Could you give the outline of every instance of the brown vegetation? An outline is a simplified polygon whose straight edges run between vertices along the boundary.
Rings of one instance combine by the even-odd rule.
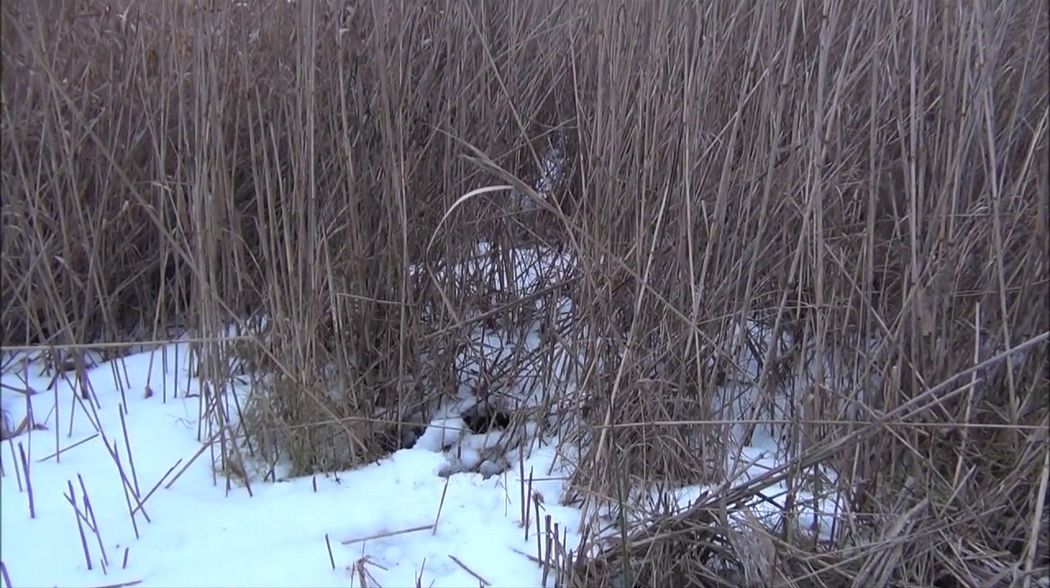
[[[622,509],[651,509],[648,526],[622,530],[621,542],[593,557],[558,563],[561,580],[585,584],[681,585],[720,582],[715,562],[740,562],[736,581],[786,585],[1024,585],[1048,571],[1048,291],[1048,20],[1045,2],[577,2],[382,2],[46,2],[3,0],[1,325],[4,344],[54,346],[135,339],[164,340],[176,324],[198,337],[212,423],[270,460],[289,452],[301,471],[347,467],[388,452],[434,398],[458,385],[454,359],[478,324],[502,328],[547,321],[546,345],[573,352],[575,386],[556,382],[548,354],[513,350],[482,379],[495,393],[526,364],[548,385],[545,407],[587,406],[578,434],[589,439],[573,485],[583,501],[620,500]],[[755,384],[766,398],[790,393],[783,429],[792,449],[786,469],[765,479],[731,483],[685,512],[625,502],[623,488],[645,483],[722,483],[729,420],[713,400],[721,382],[746,375],[736,359],[750,345],[762,362]],[[726,518],[775,477],[848,496],[848,513],[828,545],[789,528],[743,533]],[[490,292],[489,276],[453,272],[483,241],[494,244],[491,270],[509,276],[520,247],[543,245],[575,259],[572,275],[554,274],[535,291]],[[240,406],[229,399],[230,357],[254,359],[259,396],[236,432],[221,427]],[[548,195],[533,191],[549,151],[561,153],[565,172]],[[549,319],[556,292],[577,302],[570,321]],[[750,340],[746,324],[763,324],[784,347]],[[233,344],[222,335],[227,324],[262,333]],[[838,479],[809,482],[817,463],[835,467]],[[517,188],[474,195],[454,206],[462,195],[493,184]]]

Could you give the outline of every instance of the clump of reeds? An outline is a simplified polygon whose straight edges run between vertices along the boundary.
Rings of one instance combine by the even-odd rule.
[[[492,291],[489,277],[453,272],[484,243],[491,245],[493,271],[512,274],[514,249],[543,246],[573,259],[573,273],[548,284],[576,304],[545,340],[571,356],[571,387],[556,361],[526,345],[510,349],[487,378],[497,393],[528,365],[536,381],[560,382],[528,418],[541,421],[568,406],[582,410],[571,435],[585,445],[574,489],[593,504],[614,500],[616,484],[709,483],[734,500],[661,522],[623,534],[627,543],[575,577],[608,584],[619,573],[674,569],[677,579],[715,578],[709,557],[688,557],[698,524],[722,561],[745,561],[742,544],[773,550],[778,581],[963,585],[1026,581],[1047,570],[1046,464],[1048,288],[1048,17],[1037,1],[998,5],[906,2],[616,3],[555,2],[293,3],[277,0],[258,3],[8,2],[3,3],[2,236],[0,327],[5,345],[165,339],[174,324],[196,336],[211,422],[237,423],[236,442],[269,460],[291,453],[298,472],[347,467],[396,449],[405,431],[463,383],[461,358],[479,331],[552,321],[537,292]],[[773,416],[785,441],[788,492],[840,493],[846,505],[833,538],[821,543],[785,526],[773,540],[742,541],[728,519],[760,492],[763,483],[725,483],[733,404],[724,394],[756,390],[754,421]],[[226,393],[245,352],[267,367],[246,414]],[[549,151],[559,154],[560,179],[547,194],[537,191]],[[838,473],[820,489],[805,479],[816,460]],[[221,338],[232,323],[251,333],[238,349]],[[462,195],[495,184],[515,187],[477,194],[456,204]]]

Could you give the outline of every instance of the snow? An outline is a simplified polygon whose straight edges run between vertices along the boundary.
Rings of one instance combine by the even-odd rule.
[[[522,481],[517,471],[536,472],[532,490],[540,494],[547,514],[573,537],[580,522],[577,508],[558,506],[567,474],[556,453],[556,443],[534,444],[523,465],[487,478],[478,473],[439,474],[449,466],[452,441],[466,440],[479,453],[489,444],[484,435],[466,435],[462,418],[437,420],[412,448],[399,451],[378,463],[330,476],[252,483],[252,492],[237,484],[227,493],[223,477],[213,470],[207,451],[167,487],[177,473],[202,447],[196,439],[200,399],[185,363],[167,372],[168,400],[156,393],[147,398],[144,392],[151,366],[149,352],[123,358],[130,384],[125,390],[127,435],[140,498],[161,482],[132,523],[117,462],[106,446],[114,447],[128,478],[132,479],[120,421],[121,394],[116,385],[105,381],[113,366],[101,363],[87,373],[98,401],[99,436],[78,402],[71,435],[67,435],[69,409],[76,390],[62,379],[48,392],[49,378],[31,365],[28,382],[38,393],[29,396],[36,422],[46,427],[9,439],[2,450],[0,556],[14,586],[99,586],[138,581],[140,586],[360,586],[361,569],[381,586],[443,586],[475,586],[480,582],[453,558],[493,585],[540,585],[543,571],[524,554],[536,555],[535,541],[526,541],[520,521]],[[84,510],[82,478],[101,539],[84,528],[92,569],[88,570],[74,512],[65,496],[71,481],[79,509]],[[16,422],[26,414],[26,396],[9,388],[25,387],[10,370],[3,375],[2,406]],[[21,447],[27,453],[35,518],[31,518],[24,474],[10,455]],[[61,448],[89,439],[54,458],[56,426]],[[176,369],[182,389],[174,398]],[[331,569],[326,538],[337,568]],[[153,373],[151,388],[163,385]],[[53,411],[57,392],[59,412]]]
[[[37,362],[12,361],[2,375],[0,399],[13,429],[31,412],[37,427],[6,441],[2,452],[0,556],[14,586],[100,586],[139,581],[141,586],[361,586],[362,574],[370,585],[395,586],[454,586],[477,585],[476,574],[492,585],[540,586],[543,570],[528,556],[535,556],[536,540],[526,540],[520,514],[524,484],[540,495],[542,507],[567,534],[568,546],[578,545],[582,511],[562,503],[571,469],[558,452],[557,438],[540,443],[538,426],[529,423],[517,443],[503,444],[503,432],[472,433],[461,415],[472,403],[464,397],[443,407],[411,448],[401,450],[374,464],[333,475],[263,482],[227,487],[223,475],[215,471],[210,450],[199,455],[200,383],[193,377],[185,342],[107,362],[99,360],[85,372],[99,405],[82,400],[71,373],[55,379]],[[771,430],[762,430],[729,466],[730,475],[743,481],[778,465],[783,451]],[[836,500],[799,490],[800,528],[814,529],[826,540]],[[763,499],[752,502],[749,513],[772,528],[780,522],[787,488],[780,483],[763,490]],[[86,519],[97,523],[98,537],[85,523],[83,544],[74,511],[67,498],[71,483],[79,511],[85,512],[85,494],[92,508]],[[684,508],[714,488],[690,486],[665,489]],[[15,457],[26,452],[35,518],[31,517],[25,471]],[[144,501],[143,511],[129,517],[129,505]],[[121,469],[135,493],[126,496]],[[120,418],[125,401],[126,442]],[[744,513],[734,513],[734,522],[745,525]],[[522,446],[526,447],[500,455],[500,448]],[[835,473],[823,471],[831,485]],[[85,563],[85,543],[92,567]]]

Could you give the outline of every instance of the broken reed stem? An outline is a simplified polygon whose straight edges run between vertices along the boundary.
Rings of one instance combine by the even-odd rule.
[[[108,565],[109,561],[100,532],[100,529],[93,511],[93,508],[82,476],[78,472],[77,476],[82,492],[82,499],[86,513],[90,518],[91,528],[95,534],[102,557],[102,561],[103,571]]]
[[[137,511],[132,505],[131,490],[126,478],[123,478],[123,470],[115,444],[111,451],[111,456],[117,465],[118,471],[123,479],[122,488],[125,498],[126,505],[136,539],[140,538],[135,515]],[[148,522],[150,520],[143,509],[142,513]],[[139,503],[138,507],[141,507],[141,503]]]
[[[179,364],[180,346],[175,344],[173,351],[172,368],[173,378],[172,385],[173,399],[177,399],[178,395],[180,374]],[[166,379],[162,378],[164,385],[162,389],[162,404],[167,404],[167,394],[168,388]]]
[[[380,533],[364,537],[341,541],[341,545],[348,545],[352,544],[376,539],[380,539],[405,534],[430,530],[432,529],[433,525],[424,525],[407,529],[389,532]]]
[[[30,476],[30,466],[22,443],[19,441],[18,446],[19,454],[25,478],[25,484],[28,496],[28,500],[31,519],[35,519],[35,507],[34,496]]]
[[[588,543],[590,526],[585,526],[576,550],[575,560],[579,561],[584,558],[589,557]]]
[[[524,471],[524,450],[519,452],[519,486],[521,503],[520,504],[520,522],[526,529],[525,541],[529,538],[527,529],[528,525],[528,517],[527,513],[528,507],[526,488],[526,481]]]
[[[453,555],[449,554],[448,557],[454,561],[454,562],[480,582],[484,587],[492,584],[470,568],[464,563]]]
[[[39,459],[37,463],[42,463],[52,458],[56,458],[56,462],[58,462],[58,456],[63,452],[68,451],[99,436],[97,432],[88,437],[74,443],[64,448],[59,448],[56,452]]]
[[[361,588],[372,588],[369,584],[368,579],[369,574],[361,561],[356,561],[354,564],[354,569],[357,574],[359,583]]]
[[[545,515],[546,544],[546,552],[543,558],[543,568],[541,585],[545,586],[551,567],[552,541],[551,516],[549,515]],[[537,500],[537,502],[537,508],[539,505]]]
[[[424,558],[420,566],[420,569],[416,572],[415,577],[415,588],[422,588],[422,578],[424,571],[426,562],[426,558]]]
[[[56,386],[53,390],[53,395],[55,423],[54,429],[55,433],[55,455],[56,463],[60,463],[61,444],[60,443],[60,428],[58,425],[60,422],[60,404],[58,394],[58,387]]]
[[[83,526],[84,523],[87,519],[81,512],[77,505],[75,495],[74,488],[71,480],[67,480],[69,494],[65,496],[73,509],[82,547],[86,565],[89,571],[93,569],[91,558]]]
[[[441,497],[439,503],[439,507],[433,524],[432,535],[436,535],[437,529],[447,492],[451,476],[446,477]]]
[[[169,482],[165,485],[165,489],[169,489],[194,462],[197,459],[219,438],[219,434],[215,433],[208,441],[204,442],[201,446],[187,462]]]
[[[168,476],[182,461],[181,457],[174,465],[169,468],[142,499],[136,507],[134,512],[138,512],[146,503],[149,499],[156,491]]]
[[[6,564],[0,559],[0,576],[2,576],[4,582],[5,588],[13,588],[13,587]]]
[[[530,519],[531,513],[530,500],[532,495],[533,475],[534,469],[530,467],[526,488],[526,493],[523,497],[522,502],[524,514],[523,520],[523,524],[525,532],[525,541],[529,541],[530,527]]]
[[[154,394],[152,387],[156,355],[157,349],[150,349],[148,353],[149,360],[147,365],[146,374],[146,380],[144,385],[143,396],[146,399],[151,398]],[[160,368],[162,376],[160,377],[163,387],[165,378],[163,378],[165,362],[163,360],[166,349],[162,347],[159,351],[162,359]],[[125,371],[126,373],[126,364]],[[130,380],[129,385],[130,388]]]
[[[142,583],[142,580],[136,580],[134,581],[124,582],[93,587],[90,588],[130,588],[138,585]]]
[[[559,571],[566,569],[566,566],[571,566],[571,552],[568,548],[568,544],[567,529],[561,529],[561,539],[557,549],[558,561],[555,569]],[[558,535],[558,525],[556,522],[555,527],[555,534]]]
[[[13,438],[9,438],[8,441],[15,473],[18,487],[20,494],[23,490],[20,461],[16,453]]]
[[[535,513],[534,517],[535,523],[535,534],[537,546],[537,553],[538,557],[541,561],[545,561],[542,546],[541,518],[540,517],[540,501],[534,497],[533,502]]]
[[[113,370],[114,380],[117,384],[121,396],[122,412],[128,415],[128,404],[126,398],[126,389],[130,389],[131,385],[125,360],[126,355],[122,355],[113,362],[111,364]],[[134,350],[128,347],[124,352],[128,354],[142,352],[142,350]],[[147,382],[150,374],[147,370]]]
[[[128,558],[129,560],[130,547],[125,547],[125,548],[122,560],[122,570],[126,570],[127,568]]]
[[[126,424],[126,404],[122,403],[119,409],[119,416],[124,439],[128,465],[131,471],[133,485],[136,496],[141,495],[132,453],[130,446],[130,442]]]
[[[26,387],[25,401],[26,409],[25,423],[27,427],[26,431],[31,442],[32,434],[34,430],[35,419],[32,401],[33,391],[27,382]],[[23,377],[28,383],[28,363],[26,366],[26,373]]]
[[[75,420],[76,409],[77,405],[81,400],[77,394],[74,393],[69,396],[71,396],[70,400],[69,419],[67,431],[67,437],[71,437]]]
[[[336,570],[336,566],[332,549],[328,533],[324,535],[327,551],[332,571]]]

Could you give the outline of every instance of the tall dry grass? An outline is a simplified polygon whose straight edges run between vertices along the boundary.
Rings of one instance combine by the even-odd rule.
[[[532,293],[491,293],[487,276],[453,272],[482,241],[494,244],[493,271],[511,278],[515,246],[545,244],[576,259],[574,276],[549,280],[576,301],[576,313],[548,339],[575,352],[574,387],[557,387],[547,400],[551,411],[570,390],[588,415],[574,433],[587,444],[573,487],[590,506],[611,499],[656,521],[643,529],[625,529],[617,546],[561,566],[562,581],[592,585],[632,579],[643,586],[734,581],[808,585],[988,585],[1022,583],[1047,570],[1048,295],[1048,20],[1043,3],[769,2],[283,2],[235,3],[3,2],[2,342],[73,351],[68,345],[113,340],[165,340],[176,325],[199,337],[200,374],[210,383],[205,409],[224,458],[245,438],[248,450],[269,464],[288,457],[299,472],[338,469],[370,460],[399,445],[407,427],[460,382],[456,358],[478,325],[506,328],[540,319]],[[732,421],[770,419],[779,419],[789,465],[759,480],[731,482],[683,514],[626,500],[624,489],[646,484],[723,483]],[[787,482],[789,522],[803,492],[844,494],[849,510],[827,544],[784,526],[742,535],[729,516],[777,478]],[[551,144],[563,153],[565,178],[538,208],[524,210],[514,194],[492,192],[452,206],[463,193],[497,183],[531,192]],[[233,401],[231,358],[249,362],[258,398],[247,408]],[[762,391],[747,414],[729,414],[734,381]],[[511,348],[506,365],[532,364],[550,380],[553,363]],[[817,463],[835,467],[836,479],[816,475]],[[740,363],[744,352],[760,358],[754,370]],[[248,339],[221,337],[231,323]]]

